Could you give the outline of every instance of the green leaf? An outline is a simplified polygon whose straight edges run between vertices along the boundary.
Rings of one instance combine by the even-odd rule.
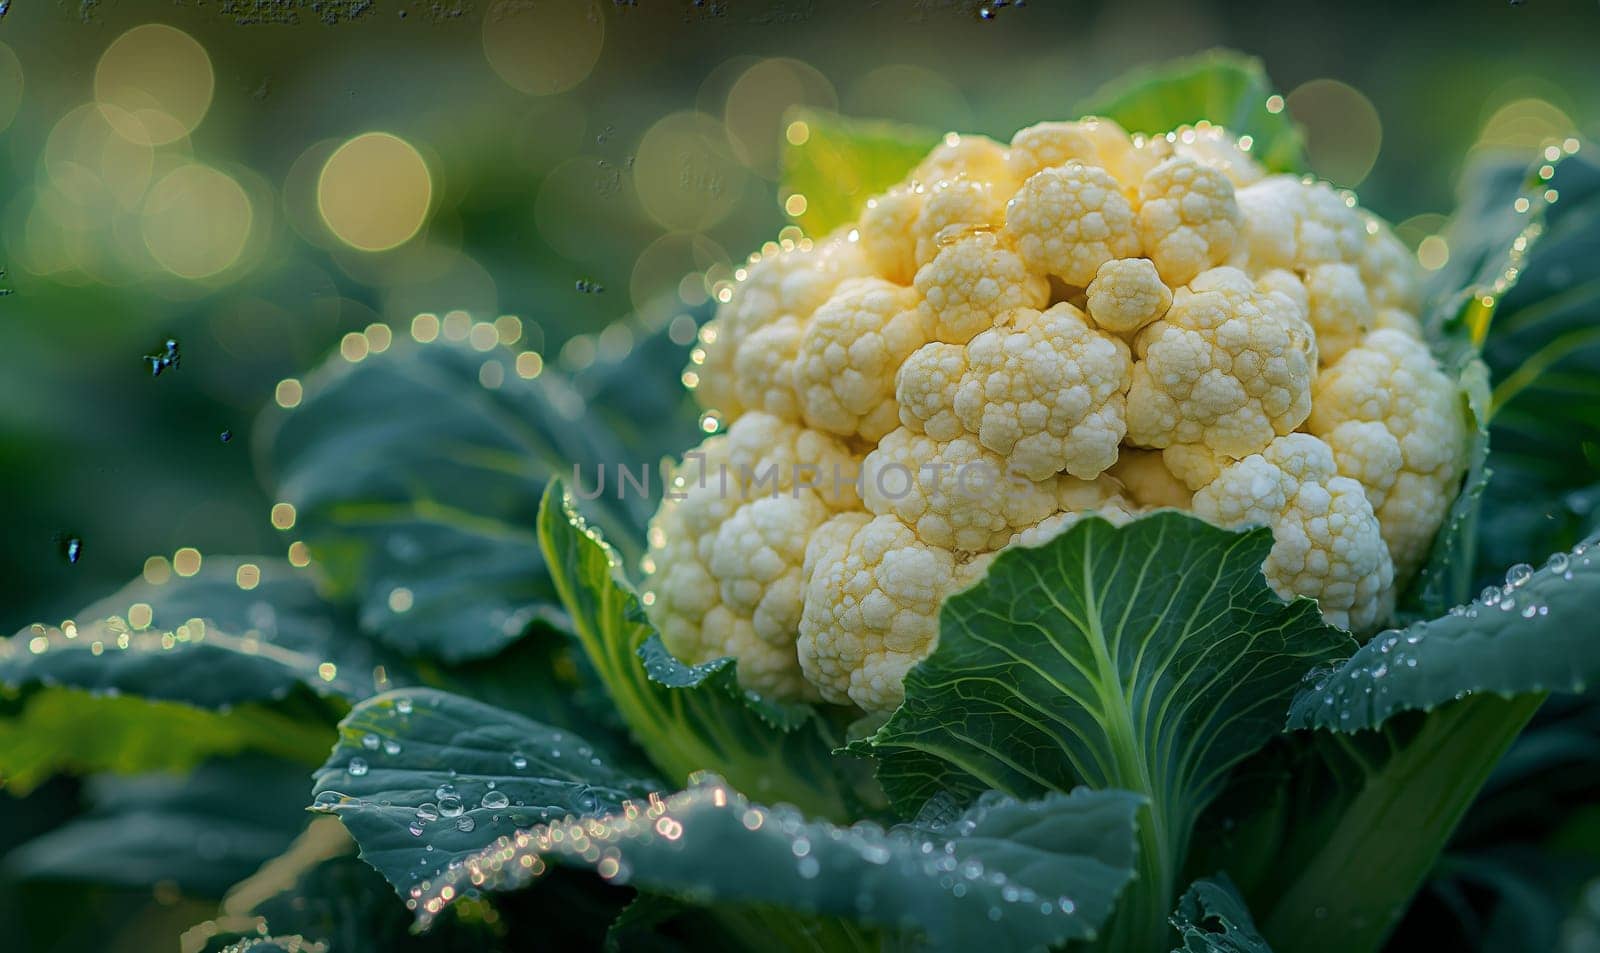
[[[29,690],[16,700],[0,700],[0,783],[15,794],[26,794],[55,774],[107,772],[129,774],[153,771],[184,772],[213,755],[257,751],[298,762],[307,768],[320,762],[332,741],[334,714],[326,704],[302,692],[270,705],[259,703],[240,704],[225,712],[205,710],[177,702],[160,702],[136,697],[96,696],[68,688]]]
[[[583,401],[552,373],[527,381],[517,373],[514,353],[498,346],[486,351],[440,342],[422,346],[398,335],[392,347],[352,364],[337,356],[307,380],[302,401],[294,410],[268,415],[263,439],[279,496],[296,507],[295,529],[327,572],[337,596],[357,603],[360,628],[397,650],[453,662],[490,656],[520,637],[535,620],[561,625],[559,606],[532,529],[543,487],[555,475],[629,462],[599,428],[583,421]],[[603,512],[614,532],[643,521],[642,510],[634,522]]]
[[[1258,932],[1249,911],[1234,885],[1224,873],[1194,882],[1180,899],[1171,921],[1182,941],[1181,953],[1272,953]]]
[[[354,845],[337,819],[316,818],[287,850],[229,891],[216,918],[190,928],[179,941],[183,950],[217,951],[236,941],[265,933],[300,936],[339,953],[471,953],[508,948],[495,935],[505,936],[504,922],[496,932],[480,920],[459,917],[422,937],[412,933],[413,917],[388,888],[380,874],[354,856]],[[559,919],[553,918],[544,924],[547,931],[559,928]]]
[[[280,936],[256,937],[241,940],[224,947],[220,953],[328,953],[327,948],[322,945],[298,935],[282,935]]]
[[[1600,278],[1593,265],[1600,256],[1600,166],[1579,155],[1557,162],[1550,182],[1534,179],[1530,192],[1553,188],[1560,198],[1544,211],[1536,243],[1513,263],[1520,269],[1515,286],[1501,296],[1483,344],[1483,355],[1492,372],[1492,476],[1486,490],[1480,551],[1485,570],[1495,570],[1569,546],[1600,528],[1600,471],[1593,449],[1600,441]],[[1535,209],[1545,204],[1535,193]]]
[[[638,595],[620,575],[620,560],[595,529],[583,522],[558,481],[547,492],[538,525],[547,563],[571,619],[575,638],[638,744],[673,785],[680,784],[695,771],[714,770],[762,800],[790,802],[810,814],[839,819],[852,816],[863,795],[848,774],[850,764],[832,755],[837,743],[833,730],[808,706],[781,705],[738,688],[734,661],[727,659],[690,667],[669,656],[644,614]]]
[[[313,809],[336,814],[357,841],[362,859],[374,866],[403,895],[520,827],[573,814],[610,813],[625,801],[659,789],[659,783],[631,778],[606,765],[605,754],[585,739],[473,700],[429,689],[395,691],[360,703],[340,724],[338,744],[315,776]]]
[[[618,360],[609,360],[603,356],[573,376],[573,387],[586,403],[588,419],[599,421],[641,462],[679,455],[685,447],[692,447],[705,437],[698,424],[700,410],[689,390],[683,386],[682,373],[696,339],[680,344],[672,339],[672,321],[654,331],[641,334],[627,354]],[[685,314],[680,298],[673,294],[674,315]],[[662,488],[654,485],[652,500],[658,500]],[[593,483],[593,477],[586,473],[585,484]],[[701,319],[707,309],[700,309]]]
[[[1267,103],[1275,91],[1259,59],[1226,50],[1213,50],[1133,72],[1097,91],[1078,106],[1077,112],[1110,118],[1132,133],[1162,135],[1182,125],[1204,120],[1222,126],[1235,136],[1252,136],[1252,155],[1273,172],[1301,171],[1305,166],[1302,135],[1285,111],[1270,112]]]
[[[940,140],[943,131],[927,130],[895,123],[846,117],[831,113],[804,109],[790,112],[785,128],[797,122],[804,123],[809,135],[798,145],[785,140],[780,195],[804,195],[807,202],[805,210],[795,221],[808,235],[821,236],[855,220],[869,198],[900,182]]]
[[[1263,912],[1263,933],[1281,953],[1376,953],[1400,918],[1498,761],[1542,702],[1540,694],[1509,699],[1477,694],[1425,714],[1412,712],[1392,720],[1381,732],[1317,733],[1301,750],[1305,756],[1291,762],[1293,789],[1284,800],[1275,834],[1268,832],[1280,860],[1251,897],[1252,905]]]
[[[1021,951],[1043,950],[1070,940],[1092,938],[1132,875],[1135,856],[1134,818],[1141,799],[1126,792],[1080,790],[1026,802],[990,794],[955,818],[884,830],[868,824],[845,828],[806,819],[795,810],[755,805],[714,777],[701,779],[684,792],[604,818],[568,821],[523,831],[448,875],[417,898],[424,926],[454,897],[475,883],[498,890],[520,887],[552,861],[593,866],[606,878],[708,904],[761,904],[842,917],[914,933],[928,949],[958,951],[988,946]]]
[[[854,746],[879,758],[879,776],[893,800],[904,808],[945,789],[969,796],[990,787],[1020,797],[1082,785],[1132,790],[1150,799],[1141,828],[1141,871],[1134,906],[1113,928],[1113,948],[1149,948],[1166,940],[1168,917],[1192,825],[1234,765],[1278,733],[1293,690],[1308,669],[1349,652],[1350,638],[1323,623],[1312,600],[1285,603],[1268,588],[1259,568],[1273,544],[1268,529],[1229,533],[1177,512],[1161,512],[1117,528],[1097,518],[1086,519],[1043,547],[1002,551],[981,583],[944,603],[938,647],[906,679],[906,701],[874,736]]]
[[[55,627],[36,623],[0,644],[0,686],[59,685],[107,695],[126,694],[213,710],[241,704],[280,700],[302,685],[315,693],[353,700],[372,694],[375,671],[382,665],[384,677],[398,676],[394,664],[363,639],[349,637],[350,620],[324,603],[317,591],[315,573],[275,560],[208,557],[197,574],[156,584],[140,579],[81,611],[76,619]],[[259,578],[250,589],[241,588],[238,579]]]
[[[155,883],[173,883],[189,896],[221,898],[229,887],[284,850],[304,825],[305,815],[299,807],[305,788],[305,765],[255,756],[208,761],[189,775],[153,774],[132,777],[96,776],[88,780],[86,796],[92,807],[87,813],[28,842],[6,856],[3,867],[8,878],[107,884],[144,889]]]
[[[1295,697],[1288,723],[1291,729],[1316,728],[1347,733],[1378,727],[1399,711],[1427,710],[1471,694],[1493,694],[1505,697],[1583,691],[1600,676],[1600,644],[1590,637],[1589,625],[1600,607],[1600,551],[1590,552],[1590,544],[1553,555],[1551,562],[1537,571],[1526,566],[1512,569],[1505,586],[1487,588],[1480,598],[1443,616],[1379,634],[1342,663],[1315,674]]]
[[[1600,953],[1600,878],[1586,886],[1580,900],[1561,926],[1561,941],[1558,949],[1559,953]]]

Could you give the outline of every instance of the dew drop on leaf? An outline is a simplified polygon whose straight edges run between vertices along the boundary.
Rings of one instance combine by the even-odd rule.
[[[347,766],[347,770],[350,775],[354,777],[360,777],[364,776],[368,773],[369,767],[366,761],[360,758],[352,758]]]

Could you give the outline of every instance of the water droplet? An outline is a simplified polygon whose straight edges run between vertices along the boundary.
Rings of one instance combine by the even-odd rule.
[[[1528,563],[1518,563],[1509,568],[1506,573],[1506,585],[1513,587],[1519,587],[1527,583],[1533,574],[1533,568]]]
[[[457,829],[463,832],[470,832],[475,829],[476,823],[472,817],[468,816],[462,816],[457,822]]]
[[[1533,604],[1525,606],[1521,613],[1523,618],[1532,618],[1539,613],[1540,607]]]
[[[82,539],[75,535],[64,535],[57,538],[61,557],[70,564],[76,564],[82,556]]]
[[[360,777],[364,776],[368,773],[369,767],[366,761],[360,758],[352,758],[348,764],[347,770],[350,775],[356,777]]]
[[[419,805],[416,811],[416,817],[420,820],[426,822],[431,822],[438,819],[439,815],[439,811],[438,806],[430,802]]]
[[[402,745],[397,741],[392,739],[388,739],[383,742],[383,749],[386,754],[392,756],[400,754],[402,750]]]
[[[410,834],[415,837],[419,837],[425,832],[425,826],[419,821],[413,821],[408,828]]]
[[[456,790],[453,784],[447,783],[442,783],[435,789],[435,797],[441,801],[446,798],[456,794]]]
[[[362,746],[368,750],[377,750],[381,744],[381,740],[378,735],[369,732],[363,736],[361,740]]]
[[[227,443],[231,441],[233,435],[230,430],[225,429],[219,433],[219,440],[223,443]]]
[[[181,352],[179,342],[174,338],[168,338],[157,351],[144,355],[144,359],[150,366],[153,377],[158,377],[167,370],[179,368],[181,363]]]
[[[1483,589],[1480,595],[1480,601],[1487,606],[1493,606],[1497,604],[1501,596],[1500,588],[1496,586],[1488,586]]]
[[[446,818],[455,818],[461,816],[464,812],[464,805],[461,798],[452,794],[443,794],[438,801],[438,808],[439,814]]]
[[[526,756],[519,752],[513,752],[510,757],[510,762],[513,768],[518,771],[526,770],[528,766],[528,760]]]
[[[1557,552],[1550,557],[1546,565],[1551,572],[1558,575],[1564,574],[1569,570],[1570,560],[1567,554],[1563,552]]]
[[[413,701],[408,697],[403,697],[395,700],[395,707],[397,712],[401,715],[410,715],[413,711]]]
[[[490,790],[483,795],[481,802],[483,807],[493,810],[505,808],[509,806],[509,797],[503,792],[494,790]]]

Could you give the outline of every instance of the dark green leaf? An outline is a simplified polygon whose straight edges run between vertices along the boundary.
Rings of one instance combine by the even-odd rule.
[[[1580,900],[1562,925],[1559,953],[1600,953],[1600,880],[1596,880],[1585,889]]]
[[[498,345],[487,351],[444,343],[419,345],[399,336],[390,348],[352,364],[336,356],[308,379],[298,408],[268,417],[264,438],[279,496],[297,508],[295,529],[327,571],[338,595],[358,604],[360,627],[399,651],[456,661],[489,656],[519,638],[535,619],[560,624],[558,602],[541,558],[533,525],[544,484],[554,475],[629,462],[599,428],[583,421],[583,401],[552,373],[527,381],[516,372],[516,354]],[[606,524],[615,531],[631,523],[619,518]]]
[[[1535,180],[1533,194],[1551,187],[1560,197],[1544,211],[1541,236],[1513,263],[1521,269],[1516,283],[1499,301],[1483,345],[1483,355],[1493,374],[1491,476],[1485,497],[1480,550],[1485,572],[1569,546],[1600,528],[1600,471],[1589,448],[1600,441],[1600,282],[1593,265],[1600,257],[1600,165],[1574,155],[1559,162],[1549,183]],[[1535,208],[1545,203],[1535,194]]]
[[[645,616],[636,593],[620,575],[618,557],[575,511],[558,482],[549,489],[539,517],[539,530],[549,568],[572,620],[575,637],[638,744],[674,785],[698,770],[716,770],[737,786],[764,800],[790,802],[808,813],[837,819],[850,816],[860,796],[846,773],[850,763],[833,756],[834,732],[807,706],[781,705],[752,695],[738,688],[732,659],[690,667],[669,656]]]
[[[589,419],[601,422],[631,452],[635,461],[648,462],[667,456],[676,456],[705,437],[698,427],[699,408],[681,380],[683,368],[687,365],[694,338],[683,344],[676,343],[670,334],[674,321],[642,336],[621,360],[600,359],[574,375],[573,386],[587,404]],[[684,313],[680,299],[673,295],[673,315]],[[658,484],[650,488],[651,500],[658,500],[663,488]],[[585,485],[593,483],[592,471],[585,471]]]
[[[1541,695],[1546,692],[1581,692],[1600,675],[1600,643],[1591,637],[1590,624],[1600,608],[1600,554],[1580,545],[1573,554],[1557,553],[1543,569],[1513,569],[1505,586],[1487,588],[1479,599],[1438,618],[1379,634],[1347,660],[1315,675],[1296,695],[1289,719],[1289,728],[1317,728],[1348,733],[1378,727],[1397,712],[1429,709],[1470,694]]]
[[[606,764],[603,752],[581,737],[466,698],[428,689],[396,691],[361,702],[340,725],[339,742],[316,776],[314,808],[337,814],[360,846],[361,857],[379,871],[402,894],[439,876],[448,865],[472,856],[511,831],[554,818],[616,811],[624,799],[644,796],[660,785],[627,777]]]
[[[781,194],[806,196],[806,211],[795,219],[807,234],[820,237],[856,219],[868,199],[901,181],[938,142],[944,130],[929,130],[888,122],[851,118],[813,110],[797,110],[788,115],[788,123],[803,122],[809,136],[799,145],[785,142]]]
[[[140,579],[78,613],[77,620],[57,626],[33,625],[0,644],[0,685],[46,684],[67,686],[101,694],[127,694],[210,709],[285,698],[298,686],[352,700],[372,693],[375,668],[386,661],[363,639],[350,637],[348,620],[323,602],[317,592],[315,574],[279,561],[210,556],[196,575],[155,584]],[[256,567],[259,581],[247,590],[237,580],[252,578],[244,566]]]
[[[254,756],[209,761],[189,775],[156,774],[133,777],[97,776],[89,780],[86,795],[92,806],[88,813],[35,839],[5,857],[6,876],[28,880],[52,880],[146,888],[155,883],[170,882],[190,896],[220,898],[228,888],[286,848],[306,822],[300,806],[306,786],[305,765]]]
[[[1181,953],[1272,953],[1257,931],[1249,911],[1234,885],[1224,873],[1194,882],[1180,899],[1171,920],[1182,940]]]
[[[1127,792],[1079,790],[1026,803],[992,794],[944,825],[904,826],[887,832],[867,824],[846,829],[805,818],[791,809],[756,806],[715,778],[706,778],[681,793],[612,816],[537,826],[465,864],[418,897],[423,924],[471,884],[502,890],[521,886],[553,860],[594,866],[607,878],[703,903],[776,905],[808,913],[836,915],[917,934],[928,949],[957,951],[988,946],[1020,951],[1042,950],[1069,940],[1092,938],[1134,870],[1134,816],[1141,800]]]
[[[1234,135],[1253,137],[1252,154],[1272,172],[1301,171],[1305,166],[1301,133],[1285,111],[1269,112],[1267,101],[1275,92],[1259,59],[1229,51],[1214,50],[1133,72],[1096,92],[1078,106],[1077,112],[1111,118],[1130,132],[1161,135],[1182,125],[1204,120],[1220,125]]]
[[[1167,921],[1191,826],[1233,765],[1277,735],[1294,689],[1307,669],[1350,651],[1350,638],[1325,625],[1310,599],[1285,603],[1268,588],[1259,568],[1273,544],[1269,531],[1227,532],[1177,512],[1162,512],[1117,528],[1097,518],[1086,519],[1041,548],[1002,551],[983,582],[945,602],[937,650],[906,677],[906,702],[873,737],[854,746],[880,759],[879,775],[891,797],[905,807],[947,789],[971,796],[988,787],[1023,797],[1083,785],[1134,790],[1150,799],[1149,815],[1141,827],[1141,885],[1125,928],[1124,945],[1137,949],[1165,941]]]
[[[243,939],[224,947],[221,953],[329,953],[324,946],[297,935],[285,935]]]
[[[1360,953],[1378,950],[1406,909],[1493,768],[1543,699],[1537,695],[1506,699],[1479,694],[1426,713],[1410,712],[1392,720],[1381,730],[1349,735],[1327,732],[1293,739],[1300,756],[1289,763],[1291,784],[1269,841],[1276,846],[1274,865],[1249,892],[1252,908],[1262,912],[1262,932],[1277,949],[1299,953]],[[1249,812],[1237,816],[1247,824],[1255,819]]]

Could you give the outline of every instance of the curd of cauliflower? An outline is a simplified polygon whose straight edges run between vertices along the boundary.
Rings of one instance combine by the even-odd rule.
[[[883,712],[901,703],[905,673],[937,647],[942,600],[980,578],[998,550],[1043,544],[1091,513],[1120,524],[1159,507],[1181,509],[1222,527],[1268,526],[1275,541],[1262,572],[1281,597],[1311,596],[1329,622],[1366,636],[1389,620],[1397,593],[1418,569],[1463,478],[1469,429],[1459,385],[1437,365],[1419,331],[1419,266],[1386,224],[1325,183],[1266,171],[1227,131],[1205,123],[1158,137],[1132,136],[1107,119],[1038,123],[1003,144],[980,136],[948,136],[899,184],[868,201],[855,223],[753,259],[703,332],[694,367],[697,401],[727,424],[679,465],[680,487],[651,522],[651,614],[671,651],[692,663],[732,654],[745,686],[778,697],[828,700]],[[681,477],[721,471],[708,482]]]

